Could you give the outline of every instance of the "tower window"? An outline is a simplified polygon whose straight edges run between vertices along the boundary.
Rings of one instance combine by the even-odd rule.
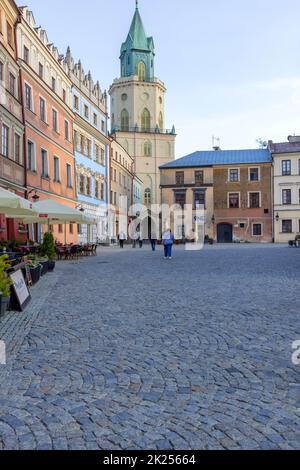
[[[146,107],[143,111],[142,116],[142,123],[141,127],[144,132],[150,131],[151,122],[151,118],[149,110]]]
[[[150,157],[152,153],[152,149],[151,142],[148,141],[144,143],[144,156],[149,157]]]
[[[145,63],[141,61],[140,63],[139,61],[138,68],[138,77],[139,81],[145,81],[146,71]]]
[[[125,109],[123,109],[121,113],[121,130],[124,131],[128,131],[129,129],[129,114],[127,110]]]
[[[159,125],[160,131],[162,131],[164,126],[163,117],[162,113],[160,111],[159,118]]]
[[[147,188],[145,191],[144,197],[145,201],[145,205],[147,205],[151,204],[151,189]]]

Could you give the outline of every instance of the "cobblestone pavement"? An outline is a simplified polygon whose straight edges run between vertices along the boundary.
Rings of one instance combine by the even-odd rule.
[[[165,261],[160,250],[153,254],[148,246],[137,250],[101,249],[98,257],[59,263],[55,273],[47,275],[33,291],[33,301],[24,313],[10,313],[0,324],[0,338],[7,343],[8,365],[0,367],[0,449],[165,449],[300,449],[300,367],[291,364],[292,342],[300,338],[300,301],[299,292],[300,250],[283,247],[246,245],[206,247],[202,252],[186,252],[181,248],[176,249],[174,259]]]

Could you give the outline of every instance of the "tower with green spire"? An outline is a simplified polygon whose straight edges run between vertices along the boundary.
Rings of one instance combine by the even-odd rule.
[[[153,38],[147,36],[141,17],[137,2],[127,39],[122,45],[120,58],[121,66],[121,72],[120,77],[114,80],[109,90],[111,101],[111,133],[134,160],[135,166],[135,173],[142,182],[143,201],[144,205],[159,204],[161,199],[160,182],[160,172],[159,167],[175,158],[175,146],[176,134],[174,126],[166,130],[165,119],[165,98],[166,88],[164,83],[154,75],[154,61],[155,55]]]
[[[143,81],[147,81],[153,79],[154,75],[154,42],[152,37],[147,37],[137,4],[135,12],[128,35],[126,41],[122,44],[121,49],[120,62],[121,60],[121,77],[138,76]]]

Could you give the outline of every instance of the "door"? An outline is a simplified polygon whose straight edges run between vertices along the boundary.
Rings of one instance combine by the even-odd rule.
[[[233,229],[231,224],[223,223],[224,224],[219,224],[217,228],[217,237],[218,243],[232,243],[233,239]]]

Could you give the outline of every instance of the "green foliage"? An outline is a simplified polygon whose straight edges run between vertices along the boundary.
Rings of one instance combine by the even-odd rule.
[[[56,254],[54,240],[53,234],[50,232],[44,233],[43,242],[40,250],[42,255],[46,257],[52,262],[55,258]]]
[[[11,264],[11,263],[8,259],[8,255],[3,255],[1,256],[0,257],[0,293],[1,291],[3,297],[10,297],[10,288],[12,284],[12,283],[11,279],[7,276],[6,271],[6,270]]]

